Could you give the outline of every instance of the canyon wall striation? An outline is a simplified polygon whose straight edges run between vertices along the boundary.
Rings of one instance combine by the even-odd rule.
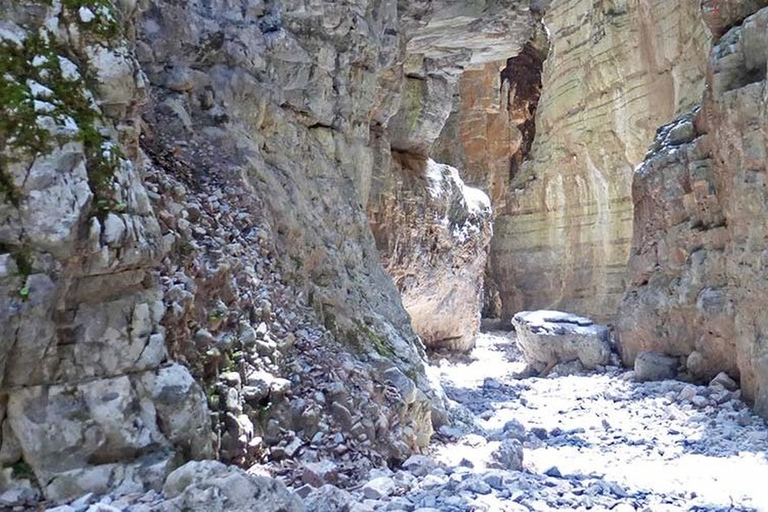
[[[631,176],[633,167],[641,161],[657,127],[691,106],[701,95],[709,36],[701,21],[698,4],[660,1],[603,1],[569,0],[553,3],[544,18],[552,44],[543,70],[542,91],[536,116],[536,134],[528,161],[514,171],[508,194],[496,218],[490,252],[489,276],[501,299],[501,313],[505,318],[522,309],[556,308],[588,315],[600,321],[611,321],[624,292],[624,276],[632,234]]]
[[[764,342],[768,328],[761,305],[766,297],[765,267],[766,211],[766,81],[768,9],[756,10],[766,3],[748,2],[736,9],[730,2],[709,2],[704,6],[713,35],[718,37],[710,53],[706,86],[701,108],[662,128],[644,163],[635,172],[633,187],[635,225],[629,269],[630,287],[619,310],[618,326],[624,363],[632,365],[639,351],[650,350],[680,357],[688,377],[702,381],[722,370],[741,380],[742,391],[762,416],[768,415],[768,355]],[[742,21],[749,8],[758,11]]]

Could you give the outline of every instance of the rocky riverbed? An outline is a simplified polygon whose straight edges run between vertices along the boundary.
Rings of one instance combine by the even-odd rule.
[[[587,373],[568,375],[570,368],[559,364],[547,378],[517,378],[526,367],[510,333],[481,333],[475,349],[467,356],[434,357],[432,367],[453,403],[454,422],[439,429],[429,454],[412,456],[400,469],[370,469],[367,480],[344,490],[331,484],[338,469],[332,462],[299,465],[283,477],[287,486],[261,484],[263,502],[253,498],[253,485],[237,470],[217,467],[219,483],[199,483],[183,489],[191,477],[172,476],[164,491],[126,497],[85,498],[54,510],[58,512],[95,511],[210,510],[243,510],[256,506],[255,510],[303,510],[316,511],[546,511],[550,510],[675,511],[768,511],[768,462],[765,455],[768,433],[765,422],[750,412],[732,381],[721,376],[708,386],[697,386],[677,381],[635,383],[632,372],[609,366]],[[201,465],[194,470],[201,475],[212,470]],[[250,488],[245,499],[234,490]]]

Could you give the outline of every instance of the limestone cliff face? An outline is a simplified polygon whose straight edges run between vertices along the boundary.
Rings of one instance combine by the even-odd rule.
[[[479,309],[479,284],[491,228],[486,198],[462,185],[456,170],[427,161],[430,147],[442,129],[461,68],[503,58],[527,41],[532,24],[526,2],[440,2],[256,0],[202,2],[97,0],[75,9],[70,2],[0,2],[0,95],[16,103],[0,105],[0,347],[1,491],[11,504],[42,496],[56,500],[90,491],[128,492],[160,484],[168,471],[185,458],[213,456],[243,464],[299,457],[312,441],[308,458],[325,456],[369,464],[401,460],[424,447],[443,414],[441,394],[424,373],[423,348],[392,280],[382,265],[376,242],[401,238],[413,246],[394,249],[387,268],[396,277],[412,268],[417,276],[405,284],[428,300],[405,302],[426,339],[471,339]],[[389,231],[374,239],[365,209],[374,210],[392,197],[397,203],[375,219]],[[466,313],[466,325],[456,317],[445,333],[423,320],[450,319],[458,302]],[[418,164],[390,158],[393,150]]]
[[[543,88],[536,120],[536,136],[529,161],[516,174],[505,207],[496,221],[490,255],[491,274],[499,291],[505,316],[522,309],[550,307],[583,313],[603,321],[611,318],[622,296],[624,272],[632,233],[631,177],[633,167],[641,161],[656,127],[700,98],[708,37],[697,5],[688,2],[571,0],[553,3],[544,20],[553,43],[543,69]]]
[[[478,327],[482,301],[482,278],[491,231],[491,212],[483,191],[493,193],[488,186],[505,182],[498,172],[509,165],[505,157],[512,129],[507,112],[496,117],[498,124],[485,127],[486,115],[481,108],[499,112],[499,63],[504,58],[519,53],[535,31],[536,18],[526,2],[444,3],[425,3],[425,13],[410,3],[401,15],[408,39],[406,57],[400,69],[404,76],[397,110],[389,120],[381,120],[383,137],[376,145],[382,148],[374,164],[373,183],[367,205],[367,211],[386,270],[394,278],[416,331],[428,346],[465,350],[471,348]],[[470,107],[479,115],[481,137],[498,146],[495,152],[479,156],[489,143],[481,143],[472,148],[473,159],[453,158],[454,147],[460,152],[472,135],[445,128],[458,125],[451,118],[452,97],[469,97],[467,89],[473,81],[478,97]],[[457,168],[450,170],[427,160],[431,155]],[[401,156],[393,159],[388,156],[393,151]],[[501,129],[489,138],[489,130]],[[464,186],[463,177],[472,187]],[[484,176],[487,167],[492,171]]]
[[[482,277],[486,263],[487,247],[491,238],[491,206],[488,198],[481,190],[468,188],[459,176],[457,168],[399,152],[386,164],[393,172],[374,181],[373,190],[380,198],[377,206],[369,205],[369,220],[386,269],[393,278],[416,330],[430,347],[464,351],[472,347],[479,328],[483,282]]]
[[[463,179],[472,186],[480,189],[488,194],[496,211],[503,211],[511,179],[530,150],[535,136],[535,123],[534,118],[541,91],[541,70],[548,46],[543,25],[534,22],[531,38],[515,56],[502,60],[489,62],[479,69],[467,69],[461,74],[450,115],[432,149],[432,154],[438,161],[447,163],[461,169]]]
[[[687,369],[693,378],[705,379],[722,370],[740,378],[744,394],[764,417],[768,414],[768,354],[763,343],[768,327],[762,305],[768,288],[764,275],[766,225],[765,197],[766,125],[766,31],[768,9],[762,9],[723,34],[710,53],[706,91],[701,111],[661,130],[649,156],[636,173],[633,188],[635,204],[635,225],[630,264],[631,287],[621,306],[619,329],[624,361],[631,364],[639,350],[656,350],[685,358]],[[711,29],[718,35],[723,25],[715,18]],[[729,2],[710,2],[709,7],[728,7]]]
[[[180,459],[213,455],[205,397],[186,368],[169,361],[162,319],[165,308],[154,270],[170,248],[170,240],[163,234],[142,181],[143,164],[138,154],[138,107],[146,98],[147,86],[127,39],[122,37],[120,20],[130,20],[130,14],[106,3],[74,9],[57,2],[32,4],[3,1],[0,5],[0,179],[0,417],[3,421],[0,442],[0,492],[10,491],[13,503],[37,498],[62,499],[90,491],[103,492],[115,487],[126,493],[161,484],[165,475]]]

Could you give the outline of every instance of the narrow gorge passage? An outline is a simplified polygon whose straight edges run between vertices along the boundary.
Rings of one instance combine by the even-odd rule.
[[[608,510],[620,512],[768,510],[768,314],[768,0],[223,0],[0,0],[0,510],[74,512],[426,512]],[[480,334],[481,312],[498,327],[517,331]],[[527,334],[556,333],[535,350]]]

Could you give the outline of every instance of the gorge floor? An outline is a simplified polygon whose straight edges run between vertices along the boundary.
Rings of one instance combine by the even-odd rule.
[[[511,333],[494,332],[479,335],[473,352],[462,356],[433,357],[430,369],[441,382],[450,401],[454,420],[437,431],[429,454],[412,456],[399,469],[373,468],[361,485],[345,490],[329,484],[322,473],[334,471],[334,462],[324,461],[304,466],[316,472],[314,485],[298,483],[283,492],[301,495],[308,512],[357,512],[380,511],[430,512],[605,511],[623,512],[712,511],[768,511],[768,463],[765,452],[768,441],[766,422],[752,413],[728,380],[700,387],[677,381],[635,383],[632,372],[609,367],[603,371],[563,376],[568,367],[558,366],[548,378],[517,378],[525,366]],[[55,510],[59,512],[166,512],[179,510],[164,494],[152,490],[145,495],[125,496],[87,497]],[[189,510],[243,510],[201,488],[193,501],[201,506]],[[258,502],[262,510],[287,510],[274,503]]]
[[[677,381],[634,383],[632,373],[610,367],[602,373],[515,379],[525,366],[510,333],[488,333],[479,335],[476,348],[462,360],[439,360],[436,365],[447,396],[472,413],[464,428],[444,427],[439,435],[444,443],[436,448],[434,457],[445,464],[450,478],[459,483],[449,494],[453,497],[465,495],[466,500],[450,510],[649,510],[768,510],[768,464],[765,453],[768,435],[764,421],[749,411],[737,392],[731,392],[718,385],[696,386]],[[509,438],[517,438],[524,445],[524,460],[521,472],[502,472],[492,469],[500,443]],[[432,507],[443,511],[454,505],[436,499]],[[465,484],[478,479],[489,486]]]

